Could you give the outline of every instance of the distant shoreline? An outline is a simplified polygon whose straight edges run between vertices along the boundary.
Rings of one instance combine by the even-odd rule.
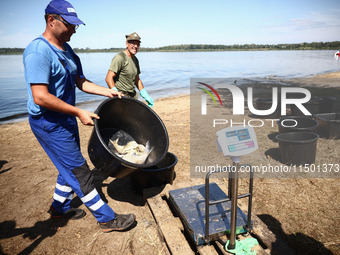
[[[334,41],[332,42],[321,42],[286,44],[247,44],[221,45],[199,44],[190,44],[174,45],[151,48],[141,48],[139,52],[180,52],[213,51],[267,51],[290,50],[333,50],[337,51],[340,50],[340,41]],[[101,49],[79,48],[74,48],[74,51],[78,53],[117,52],[125,49],[123,48],[109,48]],[[5,47],[0,49],[0,55],[9,55],[22,54],[25,48],[15,48]]]

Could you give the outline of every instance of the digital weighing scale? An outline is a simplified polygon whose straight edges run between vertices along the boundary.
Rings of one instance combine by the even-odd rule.
[[[221,190],[216,183],[210,183],[209,179],[213,172],[208,173],[205,180],[205,184],[169,191],[169,200],[175,210],[181,219],[187,232],[192,240],[197,245],[203,245],[218,240],[221,236],[230,235],[228,249],[235,249],[236,234],[243,234],[248,232],[252,229],[251,214],[252,199],[253,179],[253,174],[250,170],[249,192],[246,194],[238,195],[238,173],[240,157],[251,153],[257,150],[258,146],[255,133],[253,128],[249,126],[235,126],[220,130],[216,133],[217,137],[217,146],[224,156],[232,157],[233,167],[230,167],[228,172],[228,196]],[[248,214],[246,215],[237,205],[237,199],[248,197]]]

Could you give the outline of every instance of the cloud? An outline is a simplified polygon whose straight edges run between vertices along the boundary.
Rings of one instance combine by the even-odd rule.
[[[295,18],[291,19],[288,25],[290,27],[295,30],[309,30],[328,29],[339,28],[340,26],[340,21],[339,14],[340,10],[335,10],[333,16],[332,14],[328,14],[326,15],[322,13],[317,12],[311,13],[308,17],[302,18]]]
[[[289,25],[292,29],[297,30],[316,29],[328,27],[328,25],[326,22],[322,21],[317,21],[305,18],[302,18],[298,19],[291,19],[290,21],[290,25]]]
[[[299,17],[293,17],[289,19],[284,19],[276,20],[268,25],[263,26],[247,34],[250,36],[255,40],[250,39],[255,43],[298,43],[303,42],[334,41],[339,40],[338,33],[340,30],[340,10],[336,9],[326,13],[320,12],[311,12]]]

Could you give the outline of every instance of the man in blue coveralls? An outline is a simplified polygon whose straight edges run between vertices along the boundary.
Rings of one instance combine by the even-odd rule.
[[[117,214],[102,200],[94,185],[93,175],[80,150],[79,132],[76,117],[85,125],[93,125],[93,118],[100,118],[97,114],[75,107],[75,86],[84,92],[111,97],[117,96],[121,99],[121,94],[114,90],[100,86],[86,79],[82,71],[80,60],[67,43],[80,24],[84,24],[78,17],[73,7],[69,2],[62,0],[52,0],[45,9],[46,28],[44,33],[34,40],[26,47],[23,57],[28,94],[28,103],[29,121],[31,128],[37,139],[56,167],[59,173],[51,207],[49,211],[52,218],[63,217],[70,219],[79,219],[85,216],[85,211],[78,208],[71,208],[70,203],[75,192],[97,220],[102,231],[107,232],[127,229],[135,223],[135,216],[131,214]]]

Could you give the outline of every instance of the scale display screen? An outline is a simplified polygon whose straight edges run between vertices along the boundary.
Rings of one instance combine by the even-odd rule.
[[[228,143],[231,143],[228,146],[229,151],[233,152],[235,151],[247,149],[250,147],[254,147],[255,146],[254,141],[248,141],[242,142],[242,141],[251,139],[250,138],[250,135],[248,129],[241,129],[243,130],[230,131],[225,133]]]
[[[216,133],[218,135],[217,142],[220,150],[222,150],[225,156],[242,156],[250,153],[254,151],[258,148],[255,133],[253,128],[248,126],[233,126],[235,127],[226,128],[221,130]]]

